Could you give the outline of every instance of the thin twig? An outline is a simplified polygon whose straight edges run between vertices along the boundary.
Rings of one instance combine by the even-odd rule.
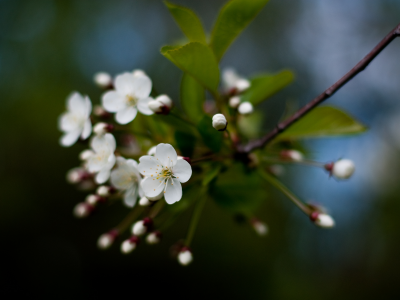
[[[334,84],[299,110],[288,119],[280,123],[270,132],[260,139],[252,141],[246,145],[238,146],[238,151],[242,153],[248,153],[255,149],[263,147],[270,142],[277,136],[288,128],[298,120],[305,116],[309,112],[322,102],[330,97],[343,86],[359,73],[364,70],[375,57],[398,36],[400,36],[400,23],[369,53],[355,66],[346,74]]]

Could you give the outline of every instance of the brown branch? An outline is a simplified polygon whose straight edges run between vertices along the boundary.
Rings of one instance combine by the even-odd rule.
[[[332,96],[337,91],[359,73],[364,70],[375,57],[398,36],[400,36],[400,23],[369,53],[355,66],[339,80],[320,95],[315,98],[286,120],[280,123],[270,132],[260,139],[249,142],[247,145],[242,145],[238,147],[238,152],[243,153],[248,153],[255,149],[263,147],[270,142],[277,136],[288,128],[298,120],[305,116],[309,112],[321,103]]]

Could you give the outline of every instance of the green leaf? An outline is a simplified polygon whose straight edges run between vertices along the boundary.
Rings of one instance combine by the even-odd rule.
[[[212,123],[212,119],[208,115],[204,115],[204,116],[200,121],[198,124],[198,129],[201,135],[206,146],[210,148],[213,152],[219,152],[221,148],[222,144],[223,137],[223,133],[218,131],[213,128]]]
[[[204,114],[203,106],[205,99],[205,90],[194,78],[189,75],[185,73],[182,78],[180,91],[180,95],[182,107],[186,114],[193,122],[197,124],[200,120]]]
[[[187,37],[191,41],[196,41],[206,43],[206,36],[202,25],[200,20],[196,14],[191,10],[185,7],[173,4],[169,2],[165,1],[165,4],[174,18],[176,22],[182,31]]]
[[[284,70],[276,74],[266,74],[257,76],[251,79],[251,85],[249,89],[241,96],[241,101],[248,101],[255,105],[260,103],[273,95],[285,87],[293,81],[295,75],[290,71]]]
[[[176,131],[175,134],[175,138],[177,145],[183,156],[187,157],[191,157],[193,153],[196,141],[196,137],[186,132],[180,131]]]
[[[219,69],[217,61],[212,51],[208,46],[198,42],[191,42],[181,47],[177,47],[165,46],[161,49],[161,53],[170,60],[177,66],[186,73],[190,75],[200,83],[204,87],[211,91],[216,92],[219,82]]]
[[[221,165],[219,164],[213,164],[210,170],[206,172],[202,181],[202,185],[205,186],[209,185],[211,181],[215,179],[220,172],[221,168]]]
[[[253,170],[246,169],[244,165],[239,163],[236,163],[225,172],[220,174],[219,175],[215,184],[210,191],[211,194],[216,203],[229,210],[235,212],[240,212],[249,213],[255,210],[266,198],[266,191],[262,180],[258,174]]]
[[[325,106],[321,107],[317,107],[278,136],[278,139],[290,139],[311,138],[329,136],[334,136],[359,133],[363,132],[367,129],[365,126],[354,119],[346,113],[336,108],[329,106]]]
[[[212,32],[210,45],[219,61],[222,57],[230,45],[240,33],[256,16],[268,1],[269,0],[231,0],[222,8],[215,24]]]
[[[194,125],[192,126],[186,122],[177,117],[172,114],[168,114],[170,115],[155,115],[151,116],[154,120],[155,122],[159,122],[167,124],[172,127],[176,130],[179,130],[193,135],[196,131],[195,132],[195,127]]]

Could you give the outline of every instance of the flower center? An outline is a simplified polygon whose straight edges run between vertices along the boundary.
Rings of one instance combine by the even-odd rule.
[[[172,169],[168,167],[164,167],[159,174],[160,177],[168,178],[172,178],[174,177],[173,174]]]
[[[135,96],[131,95],[126,95],[126,101],[129,106],[135,106],[137,104],[138,100]]]

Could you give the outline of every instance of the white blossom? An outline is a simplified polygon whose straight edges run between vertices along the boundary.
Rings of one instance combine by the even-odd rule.
[[[132,75],[136,77],[144,76],[147,77],[147,75],[143,70],[139,69],[136,69],[132,71]]]
[[[212,125],[215,129],[219,131],[223,131],[226,129],[227,125],[228,124],[226,119],[224,115],[222,114],[215,114],[212,119]]]
[[[84,97],[77,92],[73,92],[67,99],[67,112],[63,113],[60,117],[58,122],[60,130],[64,132],[64,134],[60,140],[60,144],[65,147],[73,145],[79,138],[85,139],[89,137],[91,133],[92,129],[92,125],[90,120],[90,116],[92,108],[91,100],[86,96]]]
[[[124,241],[121,245],[121,252],[124,254],[128,254],[134,250],[137,246],[139,242],[139,238],[135,236],[132,236],[132,237]]]
[[[247,115],[252,113],[253,111],[253,105],[249,102],[242,102],[239,106],[238,108],[238,112],[243,115]]]
[[[332,175],[339,179],[347,179],[351,177],[355,170],[355,167],[354,162],[348,159],[341,159],[334,163],[333,166],[332,171]]]
[[[102,102],[104,107],[107,111],[116,113],[116,121],[121,124],[126,124],[132,121],[136,116],[138,110],[145,115],[149,115],[153,114],[147,104],[153,99],[149,97],[152,87],[152,83],[149,77],[145,75],[135,75],[131,73],[124,73],[117,76],[114,83],[115,90],[106,92],[102,97]]]
[[[96,135],[102,135],[108,132],[109,132],[110,125],[106,123],[102,122],[99,122],[101,123],[98,123],[94,126],[93,131]]]
[[[172,204],[180,200],[182,196],[182,190],[181,183],[187,182],[190,178],[192,174],[192,170],[190,164],[186,161],[182,159],[178,160],[176,150],[169,144],[157,144],[155,156],[142,156],[139,160],[139,170],[142,175],[146,176],[141,183],[146,197],[154,197],[159,195],[163,191],[165,199],[168,204]]]
[[[234,69],[230,68],[223,70],[222,77],[223,85],[228,92],[234,90],[235,90],[240,93],[244,91],[250,87],[250,81],[238,75]]]
[[[75,217],[80,218],[84,218],[88,216],[90,216],[89,215],[93,209],[94,208],[87,203],[83,202],[80,203],[78,203],[74,208],[73,213]]]
[[[316,218],[314,222],[317,226],[324,228],[331,228],[335,226],[335,222],[333,218],[330,215],[322,213],[319,213]]]
[[[235,109],[236,108],[240,105],[241,101],[239,96],[233,96],[235,97],[231,97],[229,100],[229,105],[230,107]]]
[[[178,261],[181,265],[186,266],[190,264],[193,260],[193,256],[190,250],[184,250],[180,252],[179,251],[178,257]]]
[[[116,160],[114,153],[116,146],[115,138],[112,134],[108,133],[103,135],[94,137],[91,142],[91,146],[94,152],[94,155],[90,156],[87,162],[87,167],[90,172],[97,173],[95,180],[99,185],[107,181],[110,176],[110,172],[114,165]]]
[[[150,200],[146,197],[141,197],[141,199],[139,201],[139,205],[142,206],[149,206],[151,204]]]
[[[79,155],[79,159],[83,161],[85,161],[89,159],[94,153],[92,150],[87,149],[87,150],[82,151]]]
[[[97,86],[104,89],[112,86],[113,83],[112,78],[110,74],[105,72],[99,72],[94,75],[94,81]]]
[[[149,107],[154,113],[159,114],[168,114],[168,113],[172,107],[172,100],[166,95],[161,95],[159,96],[153,100],[149,101],[148,105]]]
[[[154,156],[156,152],[156,146],[151,147],[148,151],[147,154],[147,155],[151,155]]]
[[[136,161],[132,159],[127,160],[122,157],[117,157],[117,168],[111,172],[111,182],[113,186],[119,190],[124,191],[124,203],[129,207],[133,207],[136,203],[138,196],[142,197],[144,194],[142,189],[140,185],[141,181],[141,176],[138,170],[138,165]]]
[[[146,233],[148,230],[150,226],[150,223],[145,219],[138,221],[132,226],[132,234],[136,236],[140,236]]]
[[[97,243],[98,247],[103,250],[109,248],[114,242],[118,235],[118,232],[115,230],[113,230],[109,232],[101,235],[98,240]]]
[[[148,234],[146,238],[146,242],[149,244],[158,244],[160,241],[160,233],[158,232],[152,232]]]

